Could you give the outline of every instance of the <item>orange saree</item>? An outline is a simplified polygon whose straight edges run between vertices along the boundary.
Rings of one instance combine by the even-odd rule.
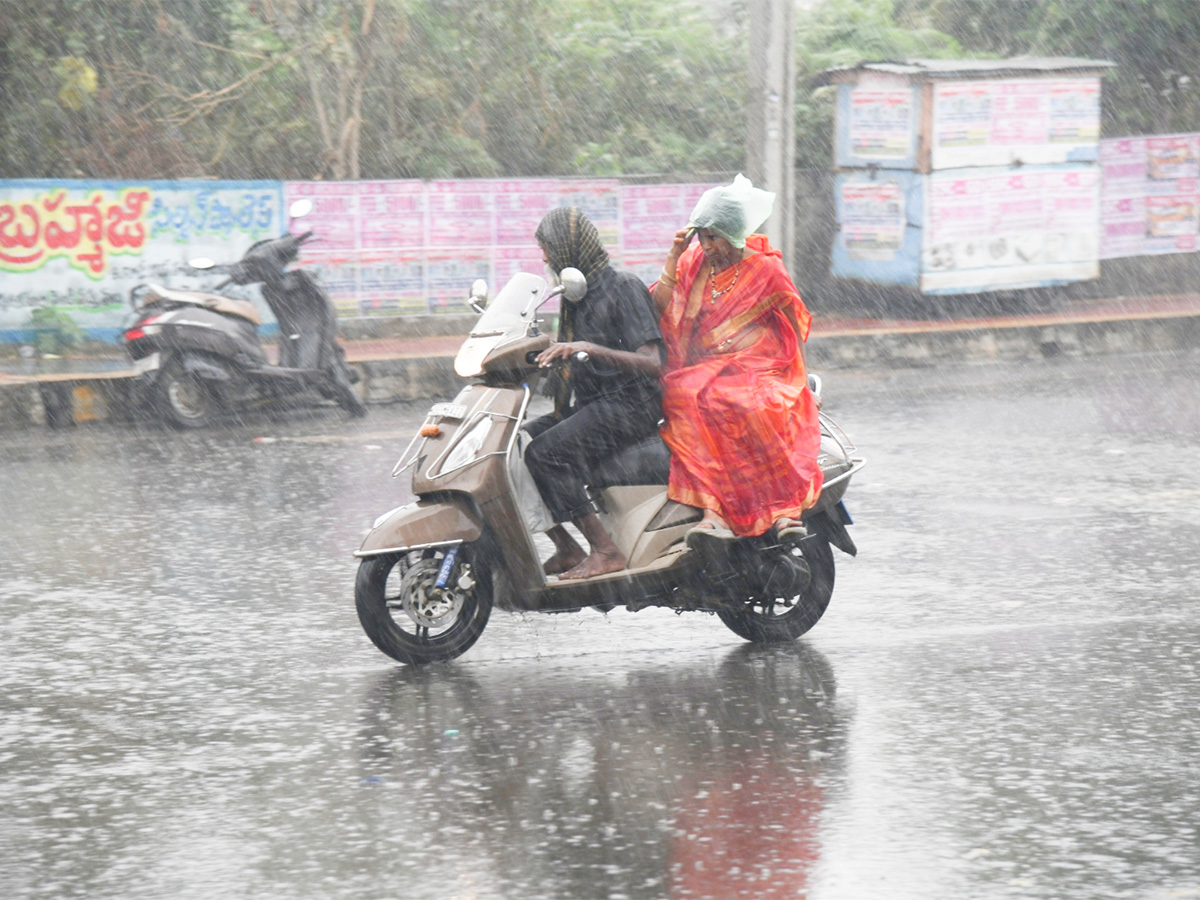
[[[672,298],[660,321],[667,352],[667,365],[662,376],[665,425],[661,434],[672,453],[668,497],[683,504],[717,511],[739,536],[764,534],[781,516],[797,517],[816,502],[823,478],[818,463],[820,431],[815,400],[809,390],[800,343],[808,337],[811,318],[783,265],[781,254],[771,248],[764,234],[748,236],[734,286],[714,300],[709,284],[710,266],[697,244],[693,244],[680,256]]]

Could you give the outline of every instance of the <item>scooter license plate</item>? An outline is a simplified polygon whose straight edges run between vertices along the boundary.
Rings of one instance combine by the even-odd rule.
[[[139,374],[143,374],[147,372],[154,371],[160,367],[160,352],[154,352],[134,362],[134,370]]]

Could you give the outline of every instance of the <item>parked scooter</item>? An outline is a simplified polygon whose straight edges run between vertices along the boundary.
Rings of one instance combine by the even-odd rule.
[[[864,465],[845,433],[823,413],[820,461],[825,481],[819,502],[802,517],[808,533],[781,539],[773,529],[761,537],[740,539],[703,553],[689,549],[684,536],[703,514],[666,498],[669,451],[658,436],[614,455],[593,472],[588,490],[604,525],[630,563],[624,571],[582,579],[562,580],[544,575],[534,534],[549,524],[539,520],[540,497],[521,456],[527,436],[522,430],[539,376],[536,358],[551,342],[538,328],[537,309],[559,293],[578,301],[586,292],[586,278],[575,268],[561,272],[562,284],[548,290],[543,278],[518,273],[485,310],[486,285],[477,281],[470,303],[483,314],[456,356],[455,371],[472,380],[451,403],[436,403],[392,472],[394,477],[411,469],[415,501],[379,516],[356,554],[361,560],[355,590],[357,611],[365,632],[381,651],[404,664],[421,664],[457,658],[478,640],[494,606],[508,611],[565,612],[591,607],[606,611],[622,605],[632,612],[651,606],[716,613],[725,625],[750,642],[792,641],[816,625],[831,599],[835,574],[831,545],[853,556],[857,550],[845,527],[852,522],[842,501],[852,476]],[[812,375],[810,383],[819,394],[820,380]]]
[[[329,298],[309,273],[285,268],[298,257],[300,247],[311,237],[312,231],[261,241],[250,247],[240,261],[225,268],[228,278],[216,287],[261,283],[263,296],[279,323],[279,364],[271,364],[257,334],[262,320],[252,302],[207,292],[169,289],[158,285],[138,285],[129,295],[137,320],[124,334],[125,346],[142,381],[141,388],[164,419],[177,428],[196,428],[210,425],[220,413],[253,400],[271,400],[313,392],[333,400],[354,416],[366,415],[366,406],[353,386],[358,377],[347,364],[337,340],[336,312]],[[311,212],[311,201],[299,200],[289,210],[293,220]],[[216,269],[211,259],[196,259],[190,263],[196,269]]]

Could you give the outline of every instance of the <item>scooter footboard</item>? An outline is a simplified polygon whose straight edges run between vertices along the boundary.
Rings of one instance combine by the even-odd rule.
[[[447,494],[434,500],[421,500],[392,510],[378,518],[355,555],[360,558],[477,541],[483,532],[482,520],[469,499]]]

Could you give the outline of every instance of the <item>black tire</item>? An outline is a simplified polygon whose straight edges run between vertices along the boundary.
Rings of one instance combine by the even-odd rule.
[[[806,589],[796,597],[786,598],[767,596],[749,596],[742,607],[718,609],[718,616],[728,628],[746,640],[757,643],[785,642],[795,640],[815,626],[827,608],[834,588],[835,570],[832,549],[823,534],[815,533],[800,542],[796,552],[800,552],[810,571],[810,580]]]
[[[429,550],[367,558],[360,564],[355,587],[356,608],[364,631],[376,646],[389,657],[408,665],[421,665],[454,659],[470,648],[479,637],[487,623],[492,607],[492,582],[490,569],[472,544],[459,545],[458,561],[447,589],[437,589],[435,583],[446,553],[445,549]],[[473,585],[463,588],[460,580],[465,573],[473,579]],[[410,576],[408,586],[404,586],[406,576]]]
[[[219,401],[213,388],[205,381],[194,374],[187,372],[179,362],[173,360],[166,365],[156,384],[157,405],[163,418],[174,427],[182,429],[209,427],[217,417],[219,410]]]

